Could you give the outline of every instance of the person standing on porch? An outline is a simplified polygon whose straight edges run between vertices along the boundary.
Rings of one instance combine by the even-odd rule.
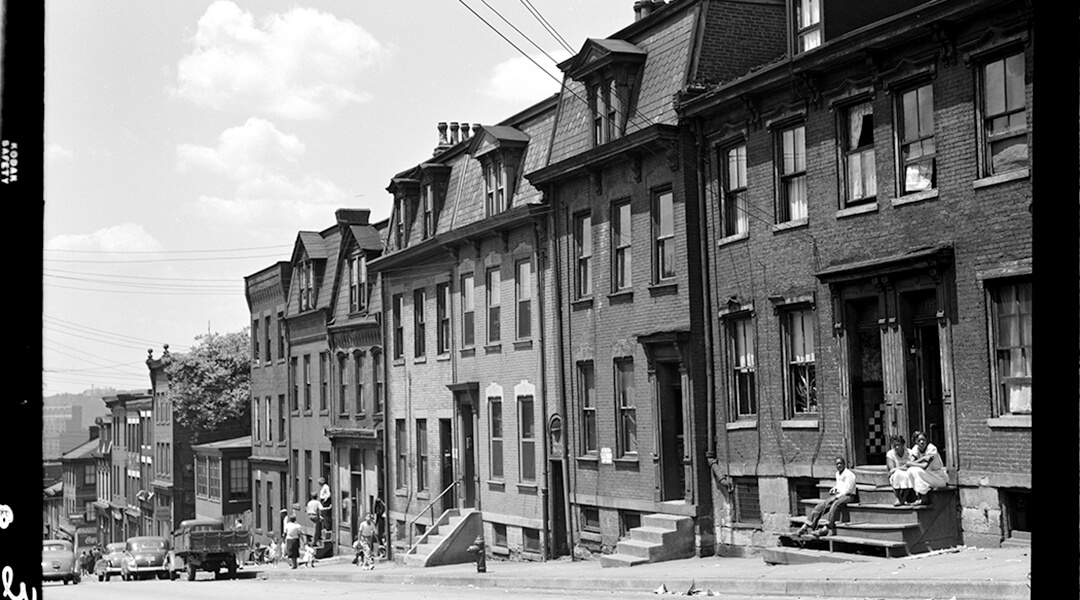
[[[320,486],[318,494],[318,499],[321,505],[320,512],[320,517],[323,523],[324,528],[330,529],[330,519],[332,504],[332,492],[325,478],[321,477],[317,479]]]
[[[931,504],[929,493],[933,489],[944,488],[948,483],[947,476],[943,462],[937,449],[933,444],[929,443],[925,433],[916,432],[914,436],[915,446],[911,448],[912,459],[907,464],[907,469],[910,474],[915,492],[918,497],[914,504],[921,505],[927,505]]]
[[[835,485],[830,489],[828,498],[824,499],[815,506],[808,518],[807,522],[798,530],[797,535],[802,536],[812,532],[813,536],[836,535],[836,519],[841,507],[856,500],[857,491],[855,474],[847,468],[846,461],[843,457],[838,457],[834,460],[837,471],[835,478]],[[825,524],[818,528],[819,520],[825,515]]]

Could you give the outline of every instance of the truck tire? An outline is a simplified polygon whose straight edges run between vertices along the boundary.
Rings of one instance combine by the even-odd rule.
[[[196,568],[194,564],[188,562],[187,567],[187,581],[194,581],[196,577]]]
[[[235,560],[228,563],[228,573],[230,579],[237,579],[237,572],[238,566]]]

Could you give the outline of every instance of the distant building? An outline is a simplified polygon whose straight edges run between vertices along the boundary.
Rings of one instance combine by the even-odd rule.
[[[251,436],[244,437],[217,441],[193,446],[195,481],[195,518],[208,518],[223,519],[230,529],[238,517],[246,522],[250,515],[252,498],[249,459],[251,451]]]
[[[59,459],[61,455],[81,444],[85,440],[86,431],[82,423],[82,407],[77,405],[65,405],[55,406],[46,404],[42,408],[42,450],[44,460]]]
[[[104,398],[106,406],[110,409],[112,440],[109,453],[109,463],[111,470],[109,478],[108,509],[102,511],[99,505],[99,523],[102,529],[102,539],[109,542],[124,541],[129,537],[139,535],[151,535],[154,530],[152,496],[153,458],[151,416],[153,395],[151,391],[139,392],[123,392]]]
[[[98,446],[99,428],[93,425],[89,432],[89,439],[79,446],[64,454],[60,459],[63,466],[63,507],[61,525],[74,541],[76,530],[89,523],[95,523],[96,519],[93,506],[97,496],[97,467],[93,453]]]

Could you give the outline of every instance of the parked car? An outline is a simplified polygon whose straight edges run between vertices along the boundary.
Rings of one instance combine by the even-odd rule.
[[[166,538],[157,536],[138,536],[127,539],[124,558],[121,562],[121,577],[126,581],[137,579],[157,577],[161,579],[176,579],[176,573],[172,567],[173,562],[170,542]]]
[[[65,540],[43,540],[41,564],[42,568],[42,581],[63,581],[65,585],[69,583],[79,584],[80,576],[72,542]]]
[[[124,561],[126,545],[126,542],[115,542],[107,545],[105,550],[105,554],[95,563],[94,573],[97,577],[99,581],[108,581],[112,575],[122,575],[122,562]]]

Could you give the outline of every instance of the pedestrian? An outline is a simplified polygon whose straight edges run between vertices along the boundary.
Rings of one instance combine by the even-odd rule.
[[[292,569],[298,569],[297,561],[300,554],[300,546],[302,534],[302,527],[296,521],[295,515],[290,515],[285,526],[284,539],[286,545],[285,555],[289,560]]]
[[[271,540],[268,545],[264,558],[265,564],[270,564],[276,568],[276,564],[278,559],[280,546],[275,535]]]
[[[322,520],[324,528],[330,529],[330,517],[332,505],[332,492],[325,478],[321,477],[317,480],[320,487],[318,494],[318,498],[320,505],[320,516]]]
[[[312,493],[306,507],[306,513],[308,517],[314,525],[314,536],[315,540],[321,541],[322,537],[321,530],[322,532],[321,505],[317,493]]]
[[[829,497],[819,502],[812,511],[806,522],[798,531],[796,535],[806,535],[810,533],[816,537],[827,535],[836,535],[836,519],[842,506],[855,500],[857,492],[856,478],[853,472],[847,469],[846,460],[842,457],[838,457],[834,460],[837,471],[835,478],[836,482],[829,492]],[[818,529],[818,524],[822,516],[825,516],[825,524]]]
[[[375,517],[373,513],[368,513],[365,520],[358,527],[357,539],[353,545],[356,552],[351,564],[360,564],[361,568],[365,570],[373,570],[374,566],[374,555],[377,531],[375,525]]]
[[[314,547],[310,543],[306,543],[304,547],[304,551],[302,556],[299,561],[300,564],[314,569],[316,561]]]

